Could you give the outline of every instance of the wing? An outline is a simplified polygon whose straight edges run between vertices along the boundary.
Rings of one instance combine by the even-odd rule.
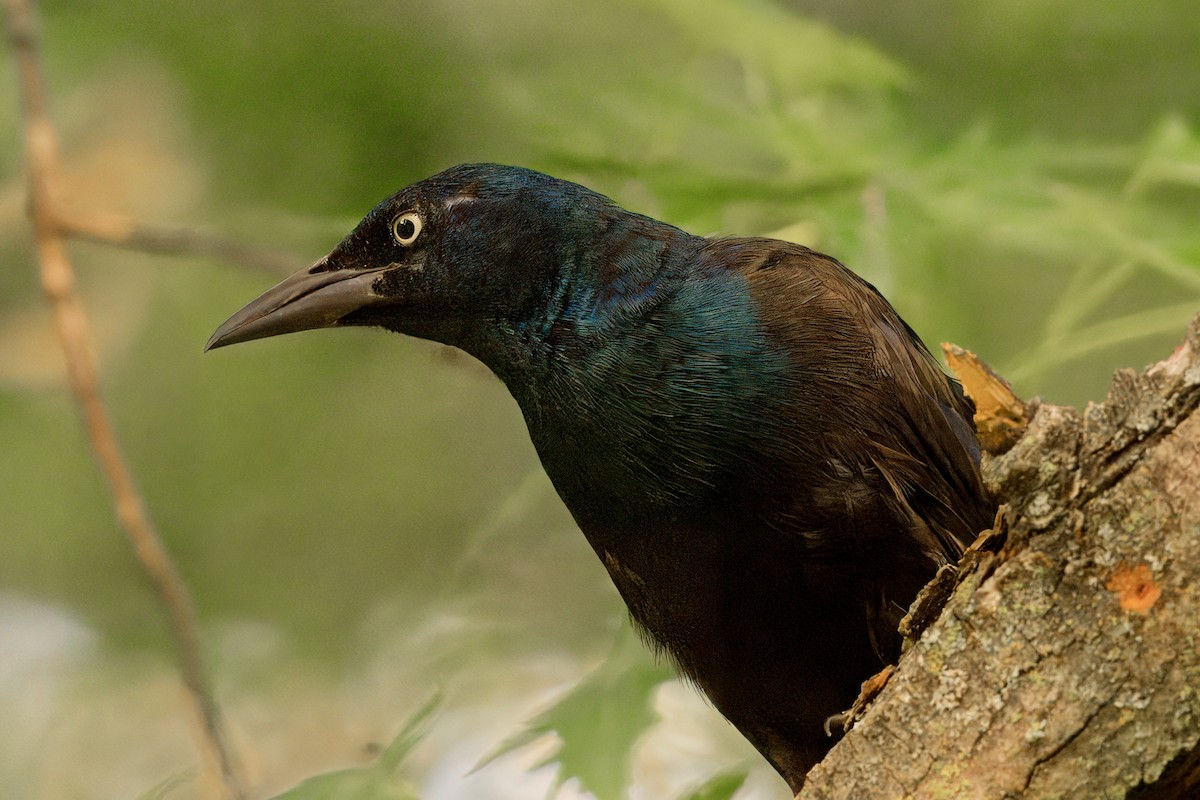
[[[860,570],[877,637],[894,637],[895,625],[915,595],[941,565],[955,562],[967,544],[991,524],[995,505],[982,484],[972,405],[955,380],[946,376],[915,333],[876,289],[832,258],[798,245],[763,239],[734,239],[713,242],[712,246],[724,251],[721,258],[745,275],[769,336],[790,353],[794,369],[792,400],[786,412],[794,421],[787,435],[812,437],[805,444],[817,466],[793,477],[805,486],[795,493],[778,521],[812,540],[814,554],[853,560]]]

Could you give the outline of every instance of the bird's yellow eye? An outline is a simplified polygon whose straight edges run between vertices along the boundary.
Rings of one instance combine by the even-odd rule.
[[[423,224],[420,216],[414,212],[408,212],[398,216],[392,221],[391,232],[396,242],[403,246],[408,246],[412,245],[422,230]]]

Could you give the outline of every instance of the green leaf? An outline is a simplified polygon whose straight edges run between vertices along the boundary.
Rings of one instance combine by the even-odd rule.
[[[547,710],[528,723],[526,729],[507,740],[482,760],[477,769],[548,734],[556,734],[560,745],[555,753],[537,765],[558,764],[555,789],[573,777],[599,800],[618,800],[624,796],[630,777],[632,755],[638,738],[658,720],[653,707],[654,689],[674,676],[672,671],[656,663],[631,628],[626,625],[619,634],[606,660]]]
[[[150,789],[138,796],[137,800],[162,800],[170,793],[184,785],[193,782],[199,772],[195,769],[188,769],[179,772],[169,777]]]
[[[442,693],[437,690],[415,713],[411,715],[395,738],[380,755],[377,761],[378,768],[382,771],[394,773],[412,749],[425,735],[427,722],[442,700]]]
[[[397,770],[414,745],[423,737],[426,722],[442,699],[438,692],[406,721],[402,729],[374,763],[368,766],[333,771],[308,778],[295,787],[275,797],[274,800],[420,800],[416,788],[408,781],[396,775]]]
[[[745,770],[718,774],[680,800],[729,800],[744,784],[748,774]]]
[[[372,767],[354,768],[326,773],[309,778],[297,786],[278,796],[273,800],[420,800],[416,790],[408,782]]]

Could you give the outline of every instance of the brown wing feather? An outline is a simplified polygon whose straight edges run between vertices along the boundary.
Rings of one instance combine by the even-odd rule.
[[[834,259],[797,245],[771,240],[732,240],[713,244],[733,249],[732,263],[747,277],[768,331],[792,356],[798,377],[788,414],[794,419],[793,429],[816,440],[808,443],[825,469],[795,477],[809,487],[796,492],[788,520],[805,528],[801,533],[825,544],[833,554],[851,548],[855,558],[878,567],[864,576],[863,593],[874,617],[873,638],[894,640],[896,622],[916,593],[940,565],[956,561],[965,546],[990,524],[994,506],[983,486],[972,419],[973,409],[956,382],[944,374],[922,342],[878,291]],[[907,546],[896,543],[896,536],[911,540]]]

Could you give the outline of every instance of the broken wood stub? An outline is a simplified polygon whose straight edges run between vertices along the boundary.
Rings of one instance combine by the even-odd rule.
[[[980,443],[985,451],[991,454],[1001,454],[1011,448],[1023,435],[1036,408],[1032,408],[1016,395],[1010,384],[974,353],[951,343],[942,343],[941,347],[947,363],[975,405],[974,421]]]

